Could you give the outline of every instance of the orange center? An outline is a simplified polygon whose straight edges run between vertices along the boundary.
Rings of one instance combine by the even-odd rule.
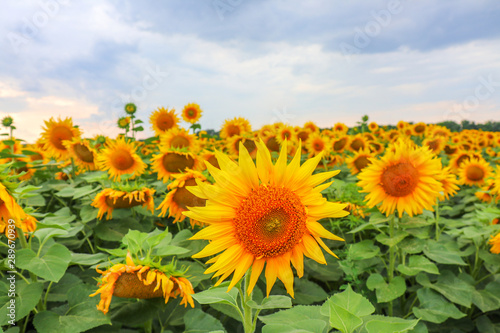
[[[161,113],[157,119],[157,125],[160,130],[165,131],[166,131],[173,127],[174,123],[174,120],[172,116],[166,113]]]
[[[117,148],[111,155],[110,161],[114,168],[115,168],[119,170],[126,170],[130,168],[134,165],[134,160],[132,156],[127,150],[121,148]]]
[[[363,169],[370,163],[367,156],[360,156],[354,160],[354,164],[357,170],[360,171]]]
[[[320,139],[316,139],[313,143],[313,149],[317,152],[319,152],[323,150],[324,148],[324,142]]]
[[[402,162],[388,167],[383,171],[381,178],[382,185],[386,193],[391,196],[396,197],[402,197],[412,193],[418,184],[419,176],[418,170],[414,166],[409,163]]]
[[[235,135],[239,135],[240,133],[240,127],[232,124],[231,124],[226,127],[228,137],[231,137]]]
[[[309,132],[307,131],[299,131],[297,135],[298,139],[299,139],[303,142],[304,142],[308,139],[309,135]]]
[[[186,180],[184,186],[176,189],[176,191],[173,197],[173,201],[180,207],[185,210],[187,210],[187,207],[205,206],[206,199],[201,199],[194,195],[185,188],[187,186],[193,186],[197,184],[194,178],[190,179]]]
[[[484,178],[485,174],[483,169],[478,166],[474,165],[471,165],[467,167],[466,172],[466,178],[472,181],[480,181]]]
[[[68,127],[64,126],[55,126],[52,130],[51,134],[50,135],[50,140],[51,142],[57,149],[62,150],[67,150],[67,149],[62,143],[62,141],[66,140],[70,140],[73,138],[73,134],[71,130]]]
[[[356,151],[360,150],[360,149],[365,147],[364,141],[360,139],[354,139],[351,144],[351,148]]]
[[[171,141],[171,146],[175,148],[179,148],[188,147],[190,142],[189,141],[188,139],[183,136],[179,135],[175,136],[174,136]]]
[[[165,169],[166,170],[171,173],[176,173],[184,171],[187,168],[192,168],[194,165],[194,159],[188,155],[178,154],[174,152],[171,152],[164,155],[162,162]]]
[[[74,145],[74,151],[78,158],[84,162],[91,163],[93,163],[94,159],[93,153],[84,145],[82,144],[78,143]]]
[[[433,140],[428,142],[427,141],[427,145],[432,151],[436,152],[438,150],[439,146],[439,141],[437,140]]]
[[[260,185],[257,189],[252,191],[248,197],[243,200],[238,210],[237,216],[234,220],[234,225],[237,239],[241,242],[245,249],[254,255],[258,258],[264,257],[265,258],[277,256],[290,251],[294,246],[300,242],[306,230],[306,213],[305,208],[296,194],[288,189],[269,185]]]

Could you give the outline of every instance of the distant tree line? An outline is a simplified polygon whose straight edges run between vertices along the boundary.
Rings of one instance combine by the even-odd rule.
[[[464,120],[459,124],[453,121],[445,121],[436,124],[446,127],[454,132],[459,132],[466,129],[481,130],[485,131],[496,132],[500,131],[500,122],[492,121],[488,121],[483,124],[472,121]]]

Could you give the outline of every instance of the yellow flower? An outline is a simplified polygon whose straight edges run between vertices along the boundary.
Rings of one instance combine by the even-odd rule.
[[[368,124],[368,129],[372,132],[373,132],[377,131],[379,127],[377,123],[376,122],[372,122]]]
[[[361,192],[369,193],[366,196],[367,204],[370,208],[382,202],[379,210],[387,215],[392,214],[397,208],[400,218],[405,211],[411,216],[422,213],[424,209],[432,210],[439,193],[444,190],[439,178],[442,169],[440,160],[434,157],[430,150],[425,147],[414,147],[412,143],[400,140],[394,144],[394,150],[388,149],[383,157],[379,160],[372,159],[372,164],[363,169],[358,176],[358,186],[363,188]]]
[[[114,209],[119,208],[133,208],[131,207],[142,205],[142,207],[146,207],[154,214],[154,200],[153,195],[156,191],[153,189],[145,188],[139,190],[127,191],[116,190],[111,188],[106,188],[96,195],[91,205],[99,209],[97,218],[102,219],[104,213],[107,213],[107,220],[112,219],[112,213]]]
[[[199,170],[199,159],[196,155],[189,152],[173,151],[161,149],[159,154],[154,155],[152,159],[152,170],[158,174],[158,178],[164,181],[162,182],[167,182],[170,177],[176,174],[178,174],[188,169]]]
[[[242,135],[247,132],[251,132],[251,127],[250,123],[247,119],[240,117],[236,117],[233,119],[226,119],[223,124],[219,134],[220,138],[229,138],[236,135]]]
[[[44,121],[46,127],[43,128],[42,138],[41,142],[44,144],[43,148],[52,156],[57,159],[65,159],[69,157],[69,153],[66,147],[64,146],[63,141],[72,139],[81,135],[80,129],[74,127],[73,123],[71,118],[66,118],[62,121],[59,117],[57,121],[52,118],[48,121]]]
[[[311,175],[322,158],[321,154],[300,165],[300,146],[292,161],[287,166],[287,141],[284,141],[278,160],[273,165],[270,152],[262,141],[256,142],[258,149],[255,165],[245,147],[240,144],[238,164],[225,155],[217,151],[216,156],[220,166],[220,170],[207,163],[207,168],[216,181],[214,185],[198,182],[198,186],[187,187],[197,197],[207,200],[205,207],[188,207],[189,211],[183,212],[186,216],[209,225],[196,234],[190,239],[207,239],[212,241],[201,251],[192,257],[201,258],[223,252],[208,261],[213,265],[204,272],[213,273],[220,278],[216,286],[234,272],[229,290],[239,281],[248,269],[252,267],[247,293],[251,293],[266,264],[267,296],[278,277],[283,282],[288,293],[293,296],[293,285],[294,277],[290,264],[294,266],[300,278],[303,274],[303,255],[309,257],[323,264],[327,264],[320,247],[332,255],[336,256],[324,243],[321,237],[342,241],[344,240],[326,230],[317,220],[328,217],[342,217],[349,213],[343,210],[345,205],[328,202],[320,193],[332,183],[321,184],[340,172],[334,171]]]
[[[458,185],[457,187],[458,181],[456,175],[451,171],[451,167],[444,167],[440,175],[438,175],[438,178],[441,183],[443,187],[443,192],[440,193],[439,198],[440,201],[446,200],[451,196],[455,195],[459,189]]]
[[[145,171],[146,165],[136,153],[136,149],[134,143],[130,142],[126,142],[123,137],[108,143],[106,148],[102,149],[97,156],[97,166],[103,171],[107,170],[111,177],[115,180],[125,174],[132,174],[131,179],[140,175]]]
[[[296,140],[296,135],[294,127],[293,127],[289,125],[283,124],[278,127],[276,139],[279,144],[281,144],[286,140],[293,142]]]
[[[157,210],[161,210],[160,217],[165,216],[168,209],[169,213],[168,217],[175,216],[173,223],[182,222],[185,218],[182,212],[186,211],[188,206],[191,207],[205,206],[205,199],[201,199],[194,195],[186,189],[186,186],[192,186],[197,184],[197,180],[202,181],[206,181],[206,178],[201,173],[188,169],[186,173],[175,176],[175,180],[167,186],[170,191],[162,202],[158,207]],[[198,222],[191,219],[192,226]]]
[[[496,254],[500,254],[500,234],[499,232],[496,236],[490,238],[489,243],[490,244],[493,246],[490,248],[490,252]]]
[[[71,157],[73,157],[75,163],[79,166],[84,169],[91,170],[95,170],[96,167],[94,161],[96,152],[90,145],[89,139],[83,139],[83,141],[80,137],[76,137],[71,140],[64,141],[64,145],[67,149]]]
[[[247,150],[252,158],[255,158],[256,156],[257,151],[257,147],[253,138],[250,138],[238,136],[233,136],[227,140],[227,142],[226,146],[229,153],[233,156],[238,156],[239,152],[240,143],[244,144],[243,145]]]
[[[169,110],[162,107],[160,107],[150,115],[150,123],[152,124],[152,128],[155,132],[156,135],[160,135],[171,129],[179,127],[178,126],[179,119],[178,119],[174,109]]]
[[[358,150],[360,151],[354,153],[354,155],[346,160],[346,162],[351,171],[351,175],[352,173],[354,175],[359,173],[360,172],[371,163],[370,159],[374,157],[375,155],[367,149],[362,149],[364,150]]]
[[[192,124],[196,123],[201,117],[202,111],[197,103],[190,103],[186,105],[182,111],[182,116],[183,120]]]
[[[334,139],[332,143],[332,150],[337,153],[342,153],[347,146],[348,148],[348,146],[350,142],[350,137],[347,135],[343,135],[338,138]]]
[[[137,106],[133,103],[129,103],[125,105],[124,109],[127,114],[133,115],[137,110]]]
[[[335,132],[337,132],[342,135],[342,134],[346,134],[349,129],[344,123],[340,123],[340,122],[334,125],[332,129]]]
[[[484,184],[486,178],[490,176],[492,172],[492,169],[488,163],[488,162],[481,158],[473,158],[462,163],[461,163],[458,171],[459,179],[459,183],[472,186],[473,185],[480,185]]]
[[[352,138],[348,146],[351,151],[358,151],[361,149],[365,149],[367,146],[367,142],[364,136],[360,134],[358,134]]]
[[[163,297],[166,305],[170,297],[176,298],[181,295],[182,299],[181,305],[187,306],[188,302],[194,308],[194,303],[191,295],[195,293],[189,280],[181,276],[174,276],[171,272],[167,272],[144,265],[136,265],[129,252],[126,259],[126,264],[116,264],[107,270],[103,271],[96,268],[97,272],[102,275],[98,290],[89,296],[93,297],[100,293],[101,298],[97,308],[105,314],[109,311],[109,307],[113,296],[125,298],[133,298],[146,299]]]
[[[164,149],[179,149],[186,148],[188,151],[193,152],[199,150],[199,143],[195,135],[188,133],[185,129],[179,128],[173,128],[160,135],[160,143]]]
[[[323,156],[327,156],[330,152],[331,144],[329,138],[318,133],[319,132],[315,132],[310,134],[306,142],[305,141],[305,146],[309,154],[309,157],[315,156],[319,154],[323,154]]]

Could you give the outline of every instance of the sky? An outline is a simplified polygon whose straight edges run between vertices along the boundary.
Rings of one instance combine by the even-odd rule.
[[[312,120],[324,129],[342,121],[352,127],[365,114],[378,124],[395,124],[400,120],[432,123],[444,121],[500,121],[500,2],[496,0],[372,0],[307,0],[223,0],[117,1],[28,0],[2,2],[0,14],[0,117],[12,116],[16,127],[15,136],[33,143],[40,134],[45,120],[69,117],[82,129],[85,137],[101,134],[112,136],[118,133],[115,121],[124,114],[123,106],[132,101],[138,106],[137,116],[147,124],[139,137],[150,137],[153,133],[149,125],[149,115],[159,107],[175,108],[179,113],[186,104],[195,102],[204,110],[200,123],[203,129],[220,129],[225,119],[245,116],[256,130],[266,124],[279,121],[297,126]]]

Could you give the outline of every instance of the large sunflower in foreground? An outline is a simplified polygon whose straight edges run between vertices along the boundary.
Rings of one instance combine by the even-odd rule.
[[[107,147],[101,150],[97,157],[97,164],[99,168],[104,171],[107,170],[111,178],[115,180],[125,174],[130,174],[132,175],[131,179],[142,174],[146,168],[146,164],[142,160],[136,153],[136,149],[134,143],[124,141],[126,140],[122,137],[115,141],[108,143]]]
[[[201,117],[202,111],[199,105],[195,103],[190,103],[186,105],[185,106],[182,111],[182,116],[183,120],[192,124],[196,123]]]
[[[332,183],[321,184],[335,175],[340,171],[312,174],[322,157],[321,154],[300,165],[301,153],[300,146],[292,161],[287,166],[287,141],[285,140],[278,159],[273,166],[270,152],[262,141],[256,142],[258,149],[255,165],[245,147],[240,144],[238,164],[225,155],[217,151],[216,156],[220,166],[220,170],[207,163],[207,168],[215,180],[215,184],[211,185],[197,180],[197,186],[187,188],[196,196],[207,200],[205,207],[191,207],[183,214],[193,219],[210,225],[194,235],[191,239],[207,239],[211,241],[202,251],[192,257],[199,258],[219,254],[208,262],[213,264],[204,273],[214,273],[219,279],[216,286],[234,272],[229,290],[239,281],[248,269],[252,267],[247,293],[251,293],[266,264],[267,296],[278,277],[283,282],[289,295],[294,295],[293,286],[294,277],[290,264],[294,266],[300,278],[303,274],[303,255],[309,257],[323,264],[327,264],[320,247],[332,255],[336,256],[324,243],[321,237],[340,241],[344,240],[328,231],[316,220],[329,217],[343,217],[349,213],[343,210],[346,205],[329,202],[320,193]]]
[[[362,192],[368,193],[366,196],[367,204],[370,208],[382,202],[379,210],[387,215],[391,214],[397,209],[400,218],[405,211],[411,216],[422,213],[424,209],[433,210],[432,206],[436,203],[436,199],[444,189],[440,181],[440,176],[442,168],[440,159],[434,157],[433,153],[427,147],[416,147],[410,142],[399,140],[394,144],[393,149],[388,149],[383,157],[379,160],[371,159],[372,164],[364,168],[358,176],[358,186],[362,187]]]
[[[194,308],[194,303],[191,295],[195,293],[194,292],[191,282],[184,277],[182,272],[176,271],[168,266],[160,267],[151,267],[146,264],[142,265],[136,265],[129,252],[126,258],[126,264],[116,264],[104,271],[102,271],[96,268],[97,272],[102,275],[100,281],[98,290],[89,296],[93,297],[101,293],[101,298],[97,308],[105,314],[107,313],[113,296],[125,298],[132,298],[147,299],[163,297],[166,304],[170,297],[176,298],[181,295],[182,299],[180,304],[187,306],[188,302]]]
[[[174,109],[169,110],[163,107],[160,107],[150,115],[150,123],[152,124],[152,128],[155,132],[156,136],[162,134],[171,129],[178,127],[179,120],[177,117]]]
[[[52,156],[58,159],[64,159],[68,157],[69,153],[66,147],[64,146],[63,141],[72,139],[81,135],[81,133],[79,129],[73,126],[72,118],[65,118],[63,121],[59,118],[57,121],[52,118],[48,121],[44,121],[46,127],[41,128],[45,131],[41,134],[43,144],[44,144],[43,148]]]

